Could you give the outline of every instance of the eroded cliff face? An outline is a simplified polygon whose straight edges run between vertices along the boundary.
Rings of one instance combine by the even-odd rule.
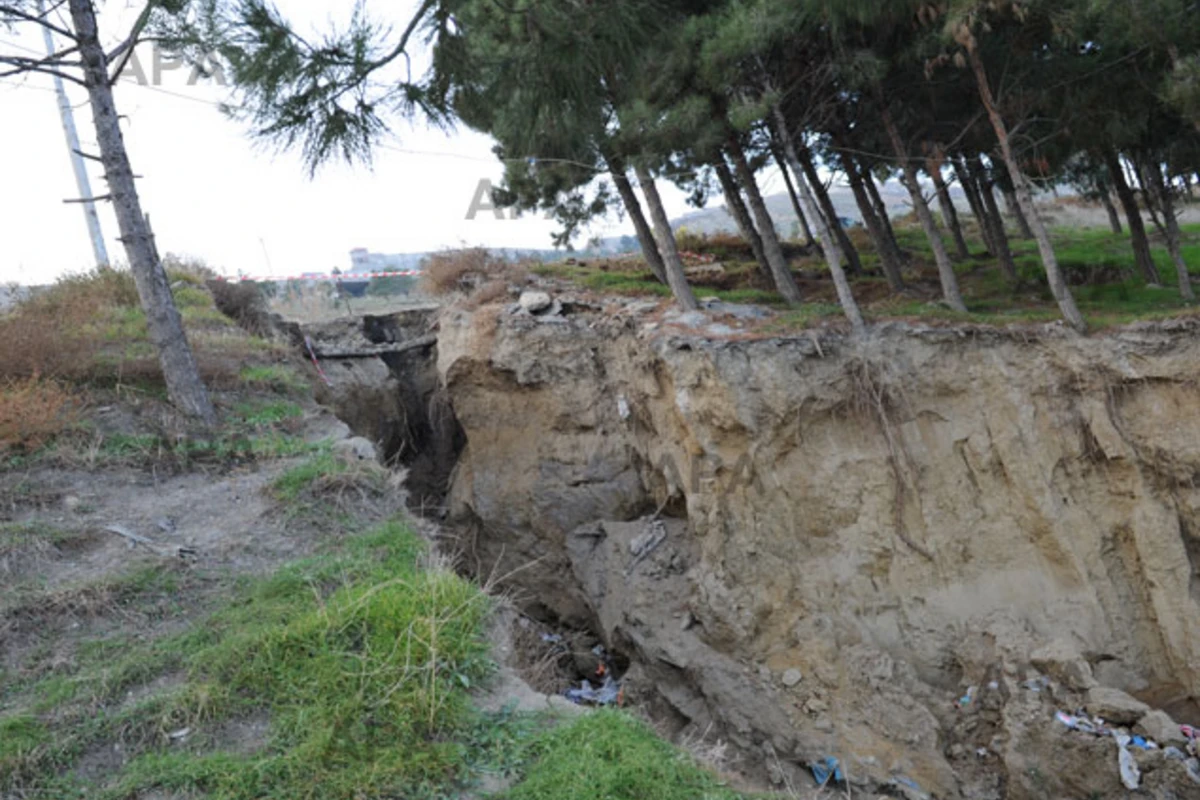
[[[714,341],[632,315],[579,314],[547,321],[494,308],[442,316],[437,365],[466,440],[450,490],[450,518],[475,528],[472,557],[490,574],[510,574],[527,596],[564,620],[591,626],[634,660],[628,689],[700,730],[713,721],[739,744],[761,754],[777,780],[793,780],[796,766],[836,754],[851,779],[916,797],[1122,797],[1114,743],[1069,731],[1054,722],[1053,710],[1084,705],[1095,684],[1122,689],[1189,722],[1200,683],[1200,324],[1152,324],[1085,339],[1053,327],[1014,333],[891,326],[858,343],[834,335],[753,341]],[[1199,791],[1180,762],[1142,754],[1143,785],[1152,796],[1173,797]],[[968,686],[980,687],[969,703],[956,702]]]

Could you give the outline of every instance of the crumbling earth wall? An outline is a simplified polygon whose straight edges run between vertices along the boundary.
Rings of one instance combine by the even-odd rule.
[[[540,318],[515,308],[448,312],[440,320],[437,366],[465,438],[448,497],[451,519],[476,531],[467,554],[488,575],[509,575],[533,608],[594,629],[633,660],[626,689],[698,731],[713,723],[744,748],[761,754],[778,783],[799,781],[799,766],[835,754],[852,782],[911,797],[1123,797],[1115,743],[1055,723],[1054,709],[1095,706],[1105,686],[1128,693],[1193,724],[1200,679],[1200,325],[1192,321],[1147,324],[1083,339],[1057,326],[1015,331],[887,325],[860,342],[830,334],[747,341],[713,340],[647,315],[634,304],[614,314],[577,313]],[[1198,796],[1182,762],[1139,750],[1143,787],[1151,797]]]

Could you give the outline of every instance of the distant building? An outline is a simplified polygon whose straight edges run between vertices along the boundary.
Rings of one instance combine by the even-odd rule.
[[[407,271],[420,269],[420,261],[424,254],[385,254],[373,253],[365,248],[356,248],[350,251],[351,265],[349,272],[353,273],[372,272]]]

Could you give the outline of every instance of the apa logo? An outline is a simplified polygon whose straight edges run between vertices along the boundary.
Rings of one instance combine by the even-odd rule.
[[[144,50],[141,56],[138,49],[133,50],[120,76],[120,81],[130,81],[142,86],[163,86],[165,73],[190,68],[185,81],[185,86],[196,86],[201,80],[209,81],[218,86],[227,87],[228,82],[222,62],[214,55],[205,55],[198,59],[188,59],[177,53],[163,49],[155,45],[150,50],[149,63],[150,69],[148,74],[144,65]]]

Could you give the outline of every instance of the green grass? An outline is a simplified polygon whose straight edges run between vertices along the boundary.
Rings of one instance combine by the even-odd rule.
[[[445,570],[420,568],[424,544],[402,524],[393,521],[347,541],[336,551],[289,565],[268,578],[246,582],[229,605],[183,633],[147,643],[127,642],[80,652],[77,673],[51,675],[27,692],[27,706],[9,700],[0,716],[0,792],[53,786],[87,749],[113,737],[131,744],[136,757],[98,797],[124,798],[150,790],[202,792],[213,798],[416,796],[464,779],[465,762],[459,735],[466,736],[477,722],[469,707],[467,690],[485,677],[491,668],[482,629],[490,604],[474,586]],[[200,737],[220,722],[265,713],[270,719],[269,740],[255,753],[179,750],[162,733],[191,725]],[[176,688],[131,705],[119,702],[126,690],[170,672],[184,675]]]
[[[502,796],[507,800],[638,800],[646,798],[657,800],[731,800],[742,796],[719,783],[713,774],[697,765],[693,759],[656,736],[646,725],[622,711],[603,710],[585,715],[573,722],[541,733],[531,745],[534,760],[519,783]]]
[[[67,532],[54,527],[43,521],[32,521],[16,523],[0,523],[0,557],[22,550],[47,545],[52,546],[62,544],[76,538],[78,534]]]
[[[1152,237],[1152,253],[1162,277],[1161,288],[1148,288],[1137,273],[1127,233],[1118,236],[1105,229],[1054,228],[1051,233],[1059,263],[1071,283],[1076,301],[1092,329],[1101,329],[1138,320],[1164,319],[1195,312],[1179,297],[1175,268],[1164,246]],[[995,261],[987,256],[979,239],[968,236],[973,258],[954,264],[969,313],[952,312],[939,303],[890,296],[882,299],[869,286],[879,278],[852,278],[851,283],[869,321],[910,318],[944,322],[986,324],[1039,323],[1061,319],[1048,287],[1035,242],[1019,239],[1010,231],[1010,245],[1021,283],[1016,289],[1006,282]],[[582,265],[552,264],[535,267],[533,272],[572,281],[593,290],[622,295],[667,297],[670,291],[645,271],[619,272],[601,271]],[[935,292],[938,284],[931,249],[919,225],[896,223],[897,240],[910,259],[906,280],[918,279]],[[815,297],[809,287],[809,300],[797,309],[787,309],[765,327],[766,332],[783,333],[842,316],[835,306],[830,314],[832,291],[818,291]],[[718,290],[695,285],[697,296],[716,296],[725,301],[773,306],[784,308],[775,292],[744,288]],[[1200,224],[1183,225],[1184,242],[1182,250],[1191,274],[1200,278]],[[735,282],[752,280],[758,269],[753,265],[725,259],[726,273]],[[792,260],[793,266],[813,274],[827,272],[818,253]],[[866,269],[878,266],[878,255],[865,246],[859,252]],[[975,231],[968,215],[968,231]]]
[[[276,498],[286,503],[299,501],[320,480],[347,472],[350,468],[347,463],[327,452],[323,452],[288,470],[272,484],[272,491]]]
[[[303,416],[303,409],[296,403],[286,400],[259,400],[239,403],[233,410],[234,417],[240,422],[254,428],[270,426]]]
[[[292,368],[286,365],[270,364],[249,366],[242,370],[239,377],[240,381],[244,386],[255,389],[263,389],[277,392],[281,394],[293,394],[305,392],[309,387],[308,382]]]

